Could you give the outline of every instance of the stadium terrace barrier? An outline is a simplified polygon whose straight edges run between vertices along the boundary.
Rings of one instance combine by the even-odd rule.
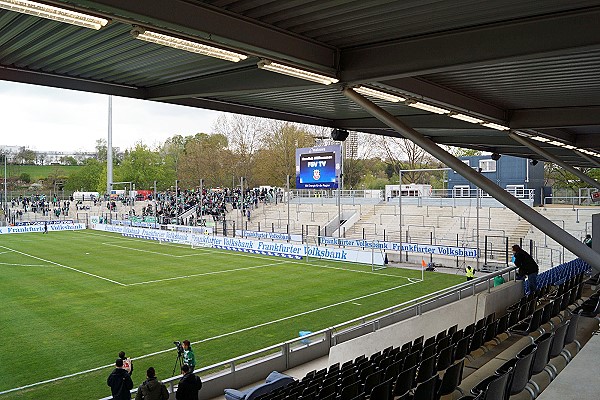
[[[203,387],[199,394],[199,400],[211,399],[218,396],[222,396],[225,388],[237,388],[249,385],[262,380],[273,370],[284,371],[328,355],[332,347],[342,343],[388,326],[422,314],[426,312],[485,291],[490,292],[496,276],[503,276],[506,282],[515,281],[516,267],[509,267],[497,272],[399,304],[395,306],[348,321],[322,330],[237,357],[197,369],[194,372],[202,377]],[[168,387],[171,394],[170,399],[174,399],[175,387],[181,378],[181,374],[161,381]],[[109,396],[99,400],[109,400],[113,397]],[[130,392],[136,394],[137,388]]]

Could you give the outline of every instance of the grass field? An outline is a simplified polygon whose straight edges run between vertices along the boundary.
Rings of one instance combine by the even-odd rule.
[[[146,368],[154,366],[160,379],[170,376],[176,356],[172,341],[188,339],[192,341],[199,366],[208,365],[296,337],[300,330],[316,331],[462,282],[462,276],[428,272],[420,283],[420,271],[390,268],[373,273],[371,267],[313,260],[304,261],[221,251],[126,238],[113,234],[87,230],[76,232],[60,232],[4,235],[0,238],[0,392],[34,383],[112,364],[121,349],[135,359],[162,350],[167,352],[134,361],[133,381],[136,387],[144,380]],[[96,399],[111,394],[105,382],[112,366],[96,371],[0,395],[0,399]]]

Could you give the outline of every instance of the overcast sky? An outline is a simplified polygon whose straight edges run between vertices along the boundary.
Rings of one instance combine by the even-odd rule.
[[[37,151],[94,151],[97,138],[107,138],[108,114],[108,96],[77,91],[0,81],[0,145],[17,146],[25,146]],[[139,140],[153,148],[174,134],[191,135],[200,132],[210,133],[214,121],[223,113],[207,110],[118,97],[113,97],[113,146],[124,150],[131,147]]]

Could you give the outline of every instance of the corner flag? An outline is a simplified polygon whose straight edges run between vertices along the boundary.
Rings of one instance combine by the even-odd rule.
[[[424,260],[423,258],[422,260],[422,266],[423,268],[427,268],[427,265],[425,261]]]

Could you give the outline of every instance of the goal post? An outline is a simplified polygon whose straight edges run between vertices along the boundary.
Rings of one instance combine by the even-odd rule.
[[[311,259],[338,261],[356,263],[366,265],[370,265],[372,271],[384,269],[387,267],[385,250],[382,242],[378,240],[369,240],[339,239],[330,237],[316,236],[306,236],[305,242],[307,246],[306,258],[307,262]]]

